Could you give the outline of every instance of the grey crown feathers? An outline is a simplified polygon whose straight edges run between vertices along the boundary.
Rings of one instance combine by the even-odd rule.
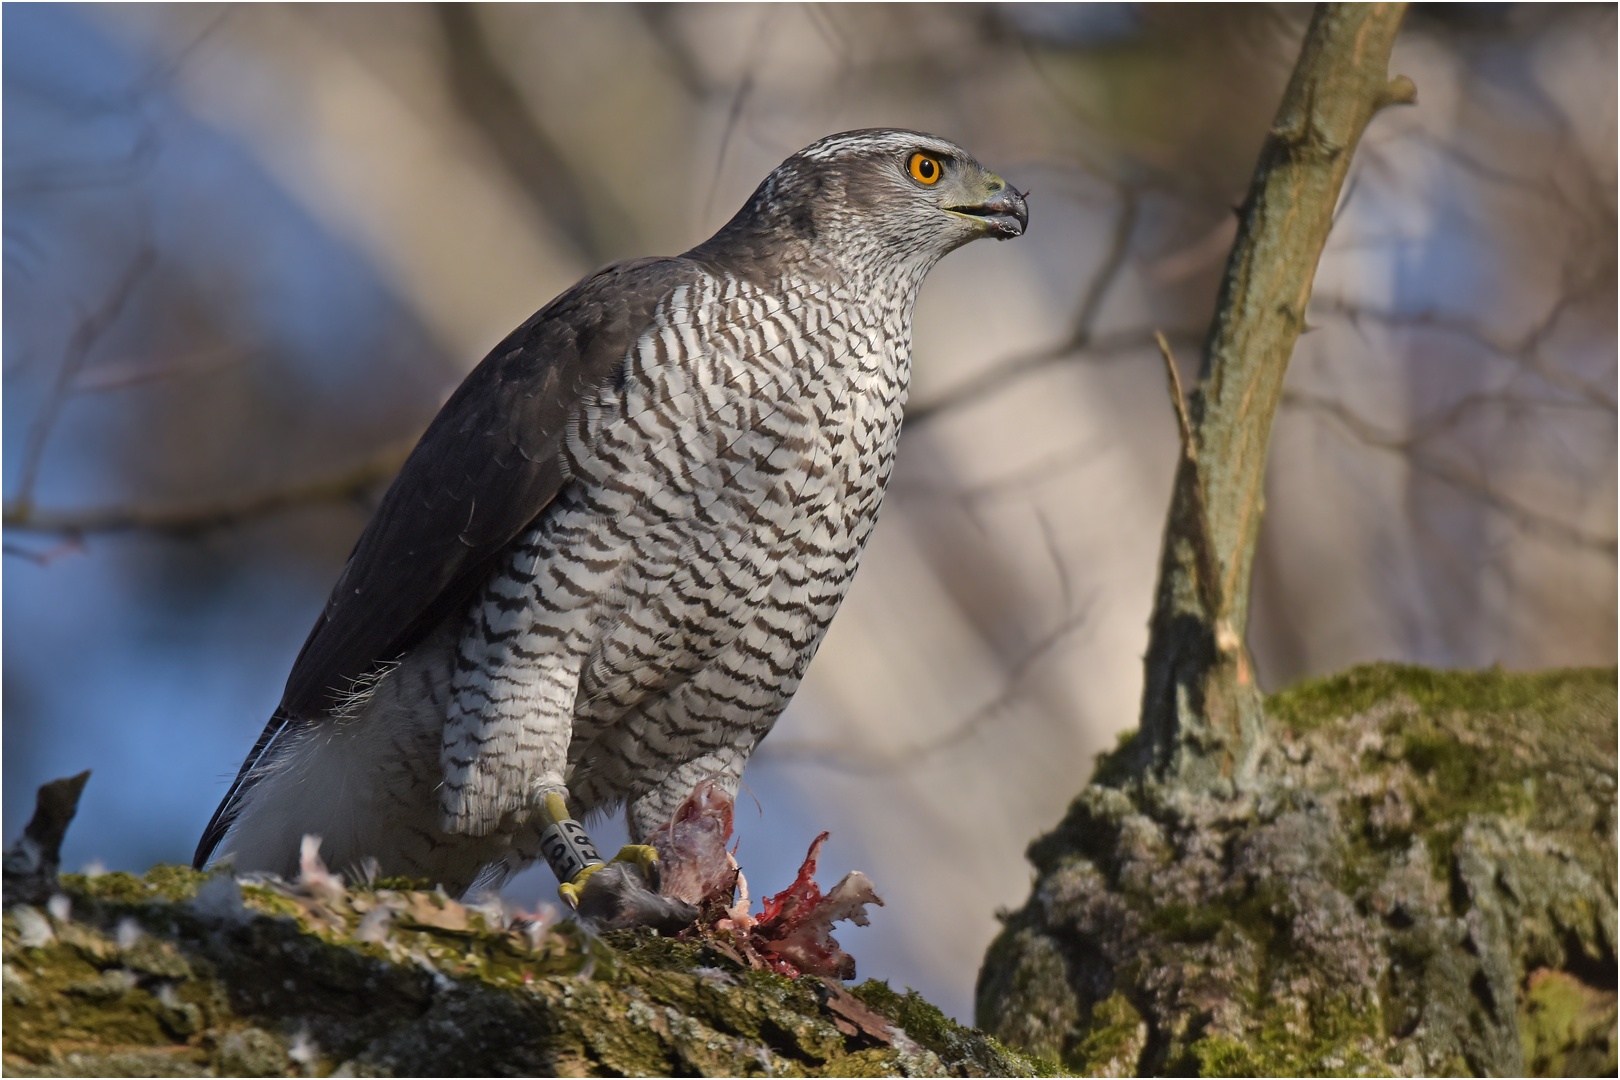
[[[202,837],[194,862],[230,857],[238,872],[297,873],[301,837],[318,834],[329,865],[435,880],[454,892],[498,882],[537,859],[550,795],[581,816],[627,804],[631,838],[642,843],[704,778],[734,794],[748,757],[792,697],[855,572],[894,462],[909,377],[912,307],[924,277],[943,255],[976,238],[1020,236],[1028,220],[1024,197],[955,144],[917,131],[861,130],[826,137],[785,160],[718,234],[681,256],[610,264],[563,293],[509,335],[472,371],[431,423],[363,532],[292,669],[281,701]]]

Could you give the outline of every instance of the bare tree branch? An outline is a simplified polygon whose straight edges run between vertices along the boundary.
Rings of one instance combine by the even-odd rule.
[[[70,536],[65,539],[57,541],[44,548],[31,548],[9,541],[4,542],[0,547],[5,555],[21,558],[38,566],[45,567],[68,555],[80,553],[85,549],[82,539],[76,536]]]
[[[1065,612],[1074,612],[1072,583],[1067,561],[1061,553],[1053,528],[1047,515],[1037,505],[1035,512],[1047,553],[1058,576],[1062,600],[1062,607]]]
[[[471,123],[478,128],[547,221],[574,245],[587,262],[594,266],[628,254],[636,248],[632,219],[604,188],[579,175],[562,151],[535,120],[519,88],[511,81],[489,45],[476,5],[461,3],[438,3],[436,9],[446,45],[448,79],[457,104]]]
[[[1554,541],[1610,555],[1617,553],[1617,539],[1596,535],[1529,506],[1496,488],[1483,474],[1421,449],[1421,445],[1453,423],[1456,417],[1483,404],[1501,403],[1495,395],[1471,395],[1438,414],[1420,421],[1415,432],[1403,434],[1385,430],[1337,400],[1285,390],[1283,404],[1327,416],[1362,444],[1402,455],[1414,469],[1468,493],[1521,528]]]
[[[1058,627],[1021,659],[1008,674],[1001,692],[940,735],[895,749],[880,751],[851,746],[847,739],[820,741],[775,739],[763,742],[753,759],[808,764],[854,775],[883,775],[913,769],[964,743],[1011,707],[1025,691],[1025,684],[1032,670],[1086,622],[1095,597],[1089,597],[1079,611],[1071,612]]]
[[[249,358],[248,349],[240,346],[227,346],[222,348],[204,350],[166,362],[146,363],[135,361],[103,362],[81,372],[71,388],[73,393],[97,393],[115,391],[162,381],[211,375],[241,365]]]
[[[714,201],[717,195],[720,179],[731,141],[740,122],[748,100],[753,91],[755,78],[755,67],[762,52],[765,36],[774,18],[774,8],[768,6],[761,14],[755,28],[748,54],[752,59],[733,93],[704,204],[700,225],[706,227],[712,218]]]
[[[973,376],[928,402],[907,409],[906,421],[913,427],[967,402],[976,402],[1009,386],[1024,375],[1089,349],[1095,353],[1122,352],[1137,346],[1134,342],[1121,349],[1119,340],[1099,341],[1095,338],[1095,325],[1105,299],[1127,262],[1140,213],[1140,193],[1130,188],[1120,190],[1120,206],[1104,257],[1083,290],[1073,331],[1064,342],[999,364]]]
[[[79,510],[40,510],[30,505],[7,506],[0,520],[7,529],[75,536],[136,530],[188,533],[235,525],[300,505],[356,499],[396,474],[415,440],[408,444],[395,444],[356,465],[326,477],[294,482],[256,492],[172,506],[129,505]]]
[[[1068,352],[1084,351],[1091,342],[1102,304],[1126,265],[1140,216],[1141,193],[1134,188],[1125,187],[1120,190],[1120,206],[1103,260],[1087,285],[1078,310],[1074,328],[1065,347]]]
[[[662,3],[646,2],[633,4],[633,9],[647,28],[650,36],[666,57],[672,74],[691,97],[701,99],[707,96],[711,89],[697,60],[672,24],[679,6]]]
[[[940,414],[983,401],[1012,388],[1024,377],[1071,360],[1077,355],[1065,343],[1012,358],[976,375],[923,403],[908,406],[906,413],[907,430],[913,430]],[[1092,338],[1083,355],[1089,361],[1111,360],[1154,346],[1156,332],[1146,328],[1135,328]],[[1164,332],[1170,340],[1182,343],[1195,343],[1202,334],[1201,330],[1180,329]]]
[[[124,90],[109,94],[93,93],[77,99],[73,111],[91,115],[114,113],[130,114],[138,132],[128,151],[116,157],[87,164],[54,162],[41,165],[7,166],[4,181],[5,194],[12,197],[42,193],[59,194],[65,191],[126,186],[147,172],[161,148],[156,128],[150,116],[134,119],[154,95],[168,88],[184,66],[238,8],[234,5],[225,5],[171,57],[166,58]],[[8,90],[19,91],[8,76]]]
[[[1405,312],[1367,308],[1340,298],[1317,300],[1311,306],[1311,312],[1319,316],[1344,318],[1358,328],[1363,321],[1387,327],[1433,331],[1459,337],[1502,358],[1511,360],[1549,384],[1577,395],[1594,406],[1612,412],[1616,411],[1616,399],[1602,388],[1549,362],[1542,354],[1544,345],[1577,298],[1566,294],[1560,298],[1538,322],[1516,341],[1491,333],[1477,322],[1454,314],[1436,310]]]
[[[1178,366],[1169,343],[1162,333],[1155,332],[1154,337],[1164,361],[1174,410],[1184,453],[1194,453],[1194,437],[1190,418],[1187,412],[1185,394]]]
[[[120,316],[136,287],[155,263],[155,253],[144,240],[135,255],[100,306],[78,324],[69,340],[53,385],[30,427],[23,447],[18,488],[11,504],[25,515],[31,506],[46,443],[92,349]]]
[[[1071,470],[1096,462],[1107,450],[1087,442],[1046,455],[1013,471],[965,486],[908,479],[891,488],[897,497],[947,500],[965,504],[971,511],[981,503],[1028,497],[1042,485],[1064,476]]]

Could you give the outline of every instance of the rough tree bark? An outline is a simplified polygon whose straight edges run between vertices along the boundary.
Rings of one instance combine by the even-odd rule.
[[[1173,360],[1164,346],[1182,442],[1150,628],[1140,730],[1119,752],[1105,757],[1058,827],[1029,847],[1038,876],[1026,906],[1008,915],[979,975],[977,1023],[996,1037],[1085,1075],[1612,1075],[1616,1067],[1615,670],[1514,675],[1375,666],[1300,687],[1263,702],[1243,640],[1272,418],[1351,157],[1366,125],[1384,105],[1415,100],[1413,84],[1386,71],[1403,4],[1318,5],[1244,204],[1194,393],[1184,402]]]
[[[1269,700],[1274,737],[1257,766],[1252,791],[1228,798],[1136,783],[1106,760],[1056,829],[1030,846],[1038,878],[1028,904],[1011,914],[984,962],[978,989],[978,1026],[1002,1040],[1084,1075],[1613,1075],[1616,1068],[1616,670],[1446,673],[1381,665],[1302,685]]]

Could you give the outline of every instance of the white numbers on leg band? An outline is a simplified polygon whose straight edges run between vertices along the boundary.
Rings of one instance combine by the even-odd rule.
[[[543,831],[540,843],[543,855],[560,882],[569,883],[587,866],[604,862],[594,847],[580,822],[573,819],[561,819]]]

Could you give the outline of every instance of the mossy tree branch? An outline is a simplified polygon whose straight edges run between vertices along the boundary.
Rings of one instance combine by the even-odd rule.
[[[1386,105],[1415,101],[1415,87],[1406,77],[1388,78],[1388,59],[1405,4],[1320,4],[1315,13],[1240,213],[1240,230],[1222,281],[1197,383],[1185,405],[1188,425],[1164,536],[1158,589],[1150,628],[1140,732],[1127,759],[1134,771],[1197,790],[1217,792],[1243,786],[1265,737],[1261,699],[1244,643],[1251,565],[1263,510],[1263,486],[1270,435],[1289,358],[1303,326],[1314,277],[1356,145],[1371,118]]]

